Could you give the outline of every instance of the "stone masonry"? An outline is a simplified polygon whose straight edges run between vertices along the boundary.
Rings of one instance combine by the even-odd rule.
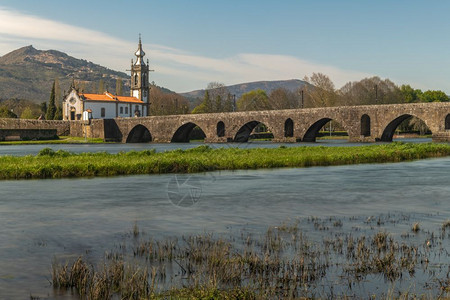
[[[137,141],[136,137],[143,136],[143,131],[148,131],[151,137],[151,141],[161,143],[186,141],[190,131],[196,126],[200,127],[206,135],[205,142],[222,142],[245,141],[258,123],[264,123],[273,134],[275,142],[286,142],[315,141],[316,134],[329,120],[336,120],[348,133],[350,142],[360,142],[391,141],[395,130],[400,123],[411,116],[415,116],[423,120],[432,132],[433,141],[450,141],[450,103],[423,103],[336,107],[242,112],[158,116],[135,118],[119,118],[112,120],[96,120],[91,126],[97,128],[89,131],[96,137],[123,142]]]
[[[403,121],[411,116],[416,116],[425,122],[432,132],[433,141],[450,141],[450,101],[440,103],[424,103],[334,107],[320,108],[261,111],[180,115],[106,119],[93,119],[88,125],[83,121],[47,121],[12,119],[0,119],[0,129],[57,129],[58,135],[69,133],[73,136],[102,138],[107,141],[132,142],[152,141],[161,143],[176,142],[187,142],[189,134],[196,126],[200,127],[206,135],[205,142],[223,142],[246,141],[254,127],[260,123],[264,123],[273,134],[275,142],[288,142],[315,141],[316,134],[328,121],[335,120],[347,131],[351,142],[391,141],[396,128]]]

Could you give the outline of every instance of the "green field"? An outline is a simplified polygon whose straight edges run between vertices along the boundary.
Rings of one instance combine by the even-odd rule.
[[[116,154],[110,154],[105,152],[73,154],[63,150],[54,151],[48,148],[43,149],[38,155],[18,156],[0,156],[0,179],[23,179],[110,176],[142,174],[183,173],[191,173],[221,170],[229,170],[271,168],[324,166],[369,163],[397,162],[450,155],[450,145],[427,143],[422,144],[396,143],[353,147],[327,147],[323,146],[309,147],[296,147],[262,148],[248,149],[226,148],[213,149],[206,145],[186,150],[176,150],[158,153],[153,150],[123,152]]]

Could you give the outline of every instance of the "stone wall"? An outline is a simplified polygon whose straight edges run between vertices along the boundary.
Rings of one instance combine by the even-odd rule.
[[[105,139],[104,119],[94,119],[87,123],[84,121],[68,121],[70,124],[70,136],[79,137],[100,138]]]
[[[5,118],[0,118],[0,129],[56,129],[57,135],[70,135],[70,125],[68,121],[50,120],[41,120],[27,119]]]
[[[57,138],[57,129],[0,129],[0,141],[15,141],[38,140],[46,140],[53,139]]]

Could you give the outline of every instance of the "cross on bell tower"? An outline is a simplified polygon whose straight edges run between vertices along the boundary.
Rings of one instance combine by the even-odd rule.
[[[147,64],[145,64],[144,59],[145,53],[142,48],[141,37],[139,33],[139,42],[137,51],[135,53],[136,61],[131,60],[131,96],[135,97],[146,103],[145,111],[141,114],[144,116],[148,116],[150,102],[149,101],[149,93],[150,89],[149,82],[149,62],[147,58]]]

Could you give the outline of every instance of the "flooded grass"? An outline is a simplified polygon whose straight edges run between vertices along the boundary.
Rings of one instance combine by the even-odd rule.
[[[109,176],[144,174],[179,173],[192,173],[219,170],[231,170],[269,168],[325,166],[368,163],[396,162],[450,155],[450,145],[426,143],[422,144],[392,143],[391,144],[354,147],[282,147],[273,149],[267,148],[244,149],[232,148],[213,149],[205,145],[186,150],[177,150],[157,153],[153,150],[123,152],[116,154],[110,154],[105,152],[76,154],[61,150],[55,151],[48,148],[43,149],[37,156],[30,155],[21,157],[9,156],[0,156],[0,179],[32,179],[78,177]]]
[[[447,226],[437,227],[437,232],[423,229],[414,235],[389,233],[381,225],[385,223],[406,228],[408,220],[392,214],[364,219],[344,218],[322,218],[312,217],[305,220],[286,221],[278,226],[269,227],[264,234],[256,235],[245,230],[229,237],[207,233],[159,239],[148,237],[141,229],[139,235],[128,235],[129,239],[116,250],[109,251],[98,265],[89,262],[89,258],[80,257],[71,262],[59,263],[55,260],[52,266],[52,282],[55,289],[75,289],[82,299],[111,299],[115,297],[122,299],[305,299],[321,298],[422,299],[444,299],[450,296],[450,269],[448,247],[450,236],[444,234]],[[136,223],[131,232],[136,230]]]

